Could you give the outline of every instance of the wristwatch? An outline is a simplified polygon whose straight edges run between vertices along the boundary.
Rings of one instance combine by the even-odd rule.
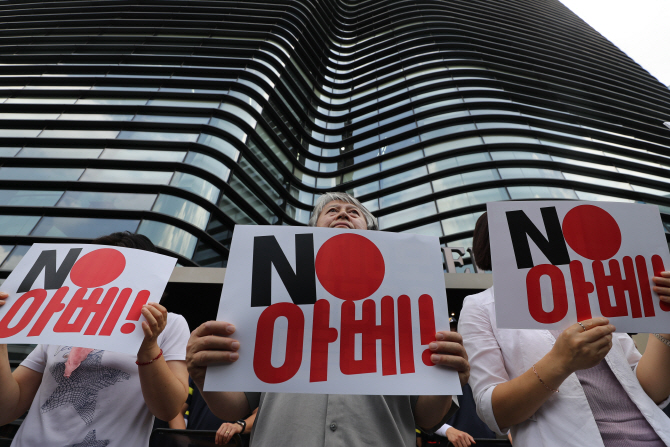
[[[242,427],[242,434],[245,431],[246,427],[246,421],[244,420],[237,420],[239,421],[235,421],[235,423],[241,425]]]

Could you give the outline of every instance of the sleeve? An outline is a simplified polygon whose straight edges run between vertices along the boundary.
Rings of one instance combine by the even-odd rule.
[[[637,349],[632,338],[628,335],[624,333],[615,333],[614,335],[620,343],[626,359],[628,363],[634,372],[637,367],[637,365],[642,356]]]
[[[447,437],[446,431],[450,428],[451,428],[451,426],[447,424],[445,424],[443,425],[435,431],[435,435],[436,434],[443,437]]]
[[[36,346],[34,350],[22,361],[20,365],[30,369],[39,373],[43,373],[46,368],[47,360],[47,351],[48,345],[40,345],[42,344]]]
[[[260,403],[260,399],[261,393],[259,392],[245,392],[245,396],[246,396],[248,402],[249,408],[252,411],[258,407]]]
[[[443,418],[434,426],[430,428],[426,429],[420,429],[425,433],[433,433],[455,414],[458,409],[460,408],[456,400],[452,396],[452,401],[451,405],[449,409]],[[415,412],[415,408],[417,403],[420,396],[416,395],[411,395],[410,399],[411,407],[414,414]]]
[[[505,368],[502,352],[494,333],[488,307],[476,302],[472,296],[465,299],[459,321],[459,331],[463,338],[465,347],[468,355],[471,368],[469,384],[472,388],[478,415],[493,431],[500,435],[506,435],[509,429],[498,427],[492,408],[492,394],[495,387],[499,384],[509,381],[509,377]]]
[[[186,347],[190,334],[189,328],[187,323],[183,316],[172,313],[168,313],[167,325],[164,331],[159,335],[158,344],[163,351],[163,355],[166,361],[185,360]]]

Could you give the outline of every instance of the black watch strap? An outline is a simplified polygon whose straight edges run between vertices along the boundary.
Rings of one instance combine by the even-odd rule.
[[[242,432],[244,432],[246,428],[246,421],[244,420],[239,420],[234,423],[236,423],[242,426]]]

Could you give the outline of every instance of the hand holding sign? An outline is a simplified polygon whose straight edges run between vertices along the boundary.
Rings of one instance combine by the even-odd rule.
[[[579,324],[575,324],[564,330],[556,340],[554,346],[547,356],[551,357],[553,366],[567,376],[576,371],[590,368],[596,366],[607,354],[612,346],[612,334],[615,330],[614,326],[610,324],[608,319],[601,317],[583,321]]]
[[[429,349],[432,353],[430,359],[433,364],[446,366],[458,371],[461,386],[467,383],[470,375],[470,368],[467,354],[463,345],[463,340],[461,335],[456,332],[444,331],[440,331],[435,334],[435,342],[429,343]]]
[[[160,351],[160,349],[157,343],[158,336],[162,333],[166,326],[167,322],[167,309],[163,306],[157,303],[148,303],[142,307],[141,313],[147,320],[142,322],[142,328],[144,335],[144,339],[137,354],[137,362],[142,364],[149,362],[156,357]]]
[[[207,366],[211,365],[231,363],[236,361],[239,357],[237,351],[240,346],[238,340],[227,337],[235,332],[235,326],[223,321],[209,321],[202,324],[192,332],[187,347],[186,361],[189,374],[193,379],[201,388],[204,381]]]

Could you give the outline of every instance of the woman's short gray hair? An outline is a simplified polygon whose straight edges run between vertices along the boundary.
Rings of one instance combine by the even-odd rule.
[[[347,193],[339,192],[329,192],[320,196],[317,200],[308,223],[309,226],[316,226],[318,218],[327,204],[333,201],[341,201],[352,204],[359,208],[363,214],[366,220],[368,230],[378,230],[378,223],[376,218],[355,198]]]

